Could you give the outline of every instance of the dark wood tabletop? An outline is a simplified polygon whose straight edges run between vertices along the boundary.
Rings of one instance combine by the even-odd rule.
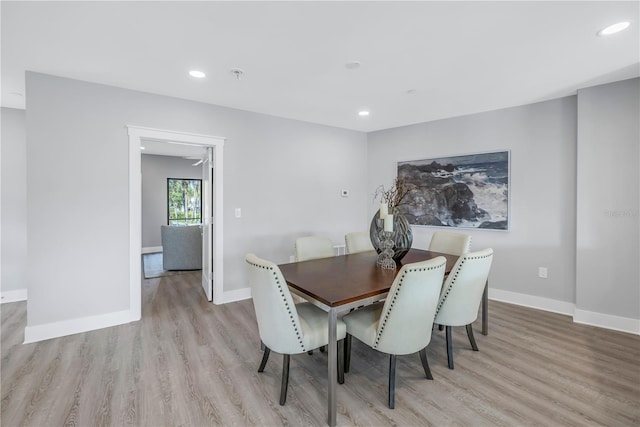
[[[377,253],[373,251],[278,265],[288,285],[330,307],[335,307],[378,295],[388,292],[397,273],[403,265],[443,256],[447,259],[446,272],[450,272],[459,256],[416,249],[411,249],[401,261],[396,270],[386,270],[376,266]]]

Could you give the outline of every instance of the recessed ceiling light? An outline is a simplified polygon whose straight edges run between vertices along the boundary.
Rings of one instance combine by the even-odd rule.
[[[140,147],[141,150],[145,150],[145,147],[143,146]]]
[[[406,91],[406,94],[411,95],[413,95],[417,93],[418,91],[415,89],[410,89]]]
[[[626,29],[630,26],[630,22],[628,21],[623,21],[625,22],[621,22],[608,26],[597,33],[600,36],[605,36],[613,34],[622,31]]]
[[[356,69],[360,67],[361,65],[362,64],[358,61],[350,61],[346,63],[345,66],[348,69]]]
[[[191,70],[190,72],[189,70],[189,75],[195,78],[203,78],[207,75],[203,72],[198,70]]]
[[[363,111],[359,111],[358,114],[360,116],[369,116],[370,112],[365,110],[361,110]]]

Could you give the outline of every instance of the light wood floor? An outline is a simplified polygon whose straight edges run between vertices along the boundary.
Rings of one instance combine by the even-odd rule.
[[[292,356],[288,401],[283,407],[278,404],[282,356],[273,353],[263,374],[256,373],[262,354],[251,300],[218,306],[205,302],[197,273],[145,280],[143,284],[143,320],[135,323],[27,345],[22,345],[26,316],[26,302],[1,305],[1,426],[198,426],[213,425],[326,426],[326,353]],[[455,370],[448,370],[443,332],[436,331],[427,352],[434,380],[425,380],[418,355],[398,357],[395,410],[387,408],[388,358],[353,340],[351,371],[344,385],[338,386],[338,424],[372,426],[527,426],[640,426],[640,337],[572,323],[570,317],[490,301],[490,336],[476,335],[480,352],[471,351],[463,327],[455,331]]]

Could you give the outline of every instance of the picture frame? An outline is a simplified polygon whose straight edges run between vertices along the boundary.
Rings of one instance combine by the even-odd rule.
[[[411,189],[397,208],[412,225],[499,230],[509,230],[510,196],[509,184],[510,176],[510,150],[498,151],[450,156],[398,162],[398,178],[403,179]]]

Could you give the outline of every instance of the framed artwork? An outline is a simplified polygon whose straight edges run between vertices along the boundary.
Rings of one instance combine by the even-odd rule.
[[[509,187],[510,151],[492,152],[398,162],[398,178],[404,180],[411,190],[398,207],[412,225],[503,230],[509,230]]]

